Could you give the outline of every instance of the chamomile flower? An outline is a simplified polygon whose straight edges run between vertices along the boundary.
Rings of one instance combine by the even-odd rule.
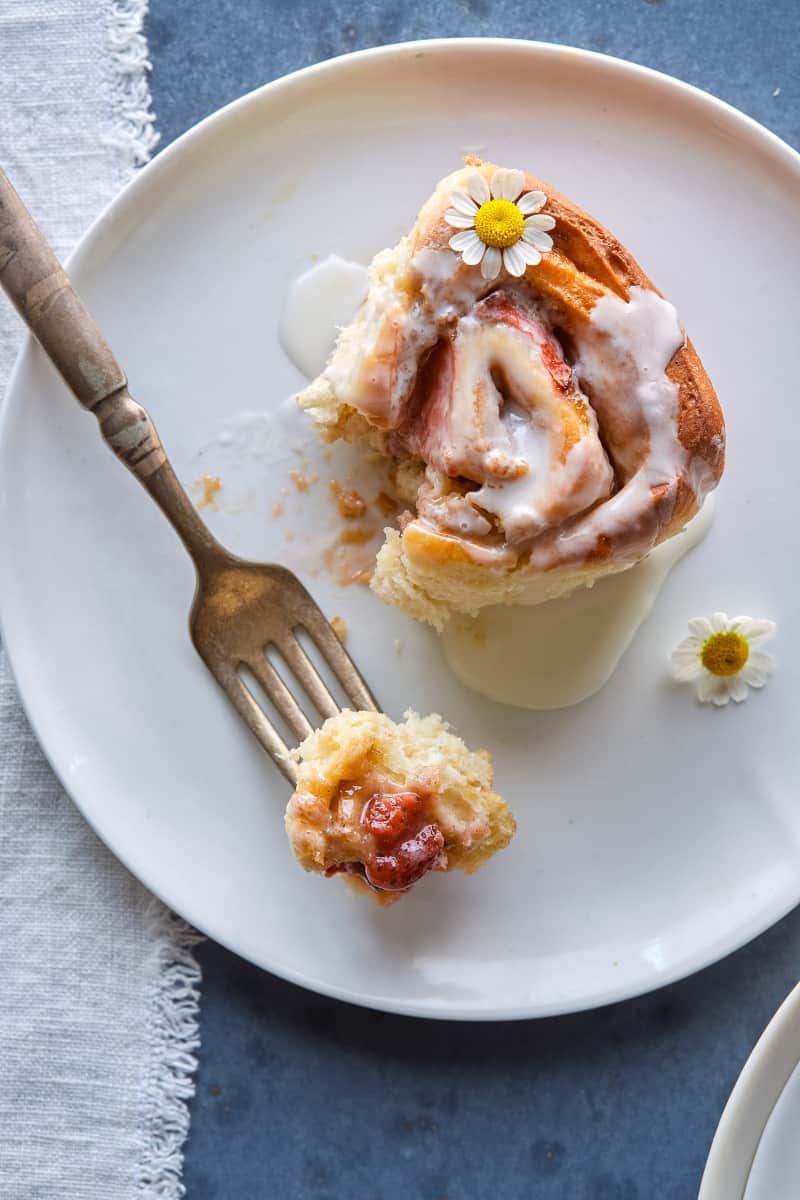
[[[744,616],[729,618],[726,613],[716,612],[709,618],[696,618],[688,622],[690,635],[677,646],[671,658],[673,676],[677,681],[694,683],[700,702],[723,706],[730,700],[739,703],[747,698],[749,688],[762,688],[775,666],[774,659],[760,648],[775,634],[776,626],[772,621]]]
[[[450,238],[449,246],[460,254],[467,265],[480,265],[483,277],[491,281],[498,276],[502,267],[512,276],[522,276],[528,265],[538,265],[543,254],[553,249],[553,242],[547,231],[552,230],[556,223],[553,217],[540,211],[546,203],[548,197],[540,190],[523,192],[525,177],[523,171],[498,167],[488,181],[476,170],[467,177],[466,188],[453,191],[449,197],[452,207],[445,212],[445,222],[460,231]]]

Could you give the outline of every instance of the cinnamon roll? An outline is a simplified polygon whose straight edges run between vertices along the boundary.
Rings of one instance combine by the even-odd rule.
[[[325,438],[363,440],[398,463],[409,508],[399,530],[387,530],[371,583],[381,598],[441,628],[452,611],[471,613],[494,603],[537,604],[631,566],[685,526],[720,479],[724,464],[724,422],[712,384],[675,313],[622,244],[579,207],[534,176],[474,160],[439,183],[407,236],[372,260],[369,293],[352,323],[342,331],[325,370],[299,397]]]

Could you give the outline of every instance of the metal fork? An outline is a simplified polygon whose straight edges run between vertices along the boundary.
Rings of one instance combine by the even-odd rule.
[[[197,585],[188,625],[196,649],[233,706],[290,783],[296,780],[288,746],[241,677],[243,668],[250,671],[299,742],[311,732],[314,725],[267,655],[271,646],[281,655],[322,719],[340,711],[329,687],[297,638],[301,629],[309,636],[355,709],[379,709],[373,695],[325,616],[298,578],[284,566],[248,562],[226,551],[205,526],[177,478],[147,411],[129,395],[126,376],[34,221],[4,173],[0,169],[0,282],[21,316],[81,405],[97,417],[101,434],[114,453],[142,483],[173,526],[195,564]]]

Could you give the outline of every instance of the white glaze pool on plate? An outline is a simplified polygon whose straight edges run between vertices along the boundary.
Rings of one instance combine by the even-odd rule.
[[[713,1141],[697,1200],[795,1200],[800,1193],[800,1028],[800,987],[796,987],[778,1010],[751,1054],[728,1100]]]
[[[365,267],[331,253],[291,281],[287,290],[279,327],[279,335],[281,346],[292,362],[308,380],[321,372],[333,347],[337,330],[351,320],[367,292],[367,271]]]
[[[185,625],[193,587],[192,568],[157,509],[100,443],[94,426],[30,345],[16,372],[0,430],[0,587],[4,634],[28,712],[62,781],[100,834],[145,882],[202,929],[258,964],[323,991],[382,1008],[447,1017],[499,1018],[573,1010],[632,995],[707,964],[771,924],[800,898],[800,823],[795,693],[800,661],[797,639],[777,638],[778,672],[761,694],[721,712],[699,709],[688,690],[668,683],[667,660],[691,616],[721,608],[767,616],[790,628],[797,594],[795,507],[796,465],[793,349],[800,284],[796,222],[800,193],[798,157],[766,132],[698,91],[611,59],[544,45],[458,42],[394,48],[337,60],[257,92],[202,125],[149,166],[93,230],[74,259],[74,274],[188,484],[198,476],[197,450],[263,404],[269,442],[263,494],[206,516],[235,551],[261,558],[286,556],[284,523],[271,519],[265,491],[285,480],[283,403],[303,382],[277,342],[286,283],[328,252],[363,262],[406,230],[433,181],[479,141],[495,159],[529,165],[614,229],[677,307],[720,392],[729,421],[730,455],[711,534],[669,577],[652,613],[604,690],[575,709],[535,714],[485,702],[452,679],[434,634],[382,605],[365,589],[339,589],[317,566],[310,539],[325,499],[314,487],[292,551],[325,610],[346,617],[353,652],[392,717],[409,705],[446,714],[467,741],[492,747],[499,786],[517,814],[519,831],[514,843],[475,878],[434,878],[386,914],[359,904],[329,881],[305,877],[290,858],[281,828],[286,786],[230,709],[191,648]],[[740,236],[759,212],[757,239]],[[223,484],[236,487],[234,462]]]
[[[536,710],[549,710],[573,706],[598,692],[609,678],[656,602],[659,593],[672,568],[708,535],[712,524],[714,500],[713,494],[683,532],[654,549],[646,559],[625,571],[600,580],[591,588],[582,588],[568,597],[536,606],[495,606],[484,609],[474,618],[452,618],[441,635],[448,665],[464,684],[489,699]]]

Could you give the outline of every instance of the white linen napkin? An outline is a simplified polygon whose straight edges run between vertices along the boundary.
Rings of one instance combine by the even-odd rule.
[[[190,948],[197,936],[136,882],[95,837],[54,778],[23,716],[0,646],[0,1196],[13,1200],[175,1200],[185,1194],[180,1179],[195,1061],[200,973]],[[147,158],[156,141],[147,82],[146,46],[141,32],[146,0],[15,0],[0,6],[0,160],[60,257],[65,257],[89,222]],[[4,392],[22,336],[20,321],[0,292],[0,396]]]

